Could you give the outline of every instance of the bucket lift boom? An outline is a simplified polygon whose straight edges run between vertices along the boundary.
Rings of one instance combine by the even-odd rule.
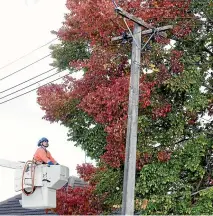
[[[25,162],[17,162],[1,159],[0,160],[0,166],[3,167],[10,168],[15,170],[14,187],[16,192],[22,191],[22,199],[20,202],[23,208],[34,209],[41,209],[56,208],[56,191],[64,186],[68,182],[69,176],[69,168],[61,165],[55,165],[49,166],[45,164],[39,165],[28,165],[25,171]],[[33,193],[27,193],[31,191]],[[33,171],[35,173],[32,175]]]
[[[1,159],[0,160],[0,166],[3,167],[14,169],[18,168],[18,167],[22,168],[20,167],[24,167],[25,163],[23,162],[17,162]]]

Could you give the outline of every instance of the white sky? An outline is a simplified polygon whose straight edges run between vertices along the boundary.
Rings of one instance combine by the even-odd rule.
[[[77,164],[82,164],[85,160],[85,153],[78,148],[74,147],[73,143],[67,141],[67,129],[59,124],[52,124],[42,119],[43,113],[36,102],[36,91],[6,103],[0,105],[0,159],[4,159],[16,161],[25,161],[31,159],[37,147],[37,141],[44,136],[50,140],[50,145],[49,150],[59,163],[70,167],[70,175],[76,174],[75,168]],[[49,32],[52,30],[57,30],[60,26],[66,11],[65,0],[0,0],[0,25],[1,29],[0,42],[0,67],[22,56],[36,48],[54,39],[54,35]],[[14,85],[24,81],[45,71],[50,69],[49,63],[52,61],[48,58],[4,80],[0,81],[0,92]],[[14,191],[14,170],[0,167],[0,201],[4,200],[16,194]],[[50,53],[47,45],[38,51],[8,67],[4,69],[0,70],[0,78],[5,76]],[[55,71],[51,72],[26,84],[32,83],[54,73]],[[59,74],[40,83],[40,85],[52,80],[59,78]],[[25,85],[4,93],[0,94],[0,97],[2,97]],[[17,95],[38,86],[38,84],[18,93]],[[0,104],[5,99],[8,99],[16,95],[11,96],[0,100]]]

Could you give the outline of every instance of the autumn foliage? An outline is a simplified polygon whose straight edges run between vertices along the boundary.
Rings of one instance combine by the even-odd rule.
[[[69,186],[65,187],[58,191],[57,192],[57,205],[56,209],[52,210],[54,212],[60,215],[96,215],[101,214],[102,211],[103,213],[103,204],[104,196],[100,197],[101,196],[96,196],[95,191],[95,185],[93,185],[89,184],[89,185],[82,187],[77,187],[73,188]],[[77,170],[81,178],[88,182],[92,177],[96,168],[90,164],[83,164],[82,166],[78,165]]]
[[[58,32],[59,37],[63,40],[88,40],[93,50],[89,59],[84,61],[69,62],[71,66],[77,69],[86,68],[87,71],[82,79],[74,81],[70,79],[62,85],[40,88],[38,92],[39,97],[38,102],[46,112],[45,118],[50,121],[66,119],[67,108],[66,104],[70,101],[76,99],[80,101],[77,107],[93,117],[96,122],[105,125],[105,130],[107,133],[107,141],[106,152],[101,158],[111,166],[118,167],[124,162],[125,136],[125,131],[127,119],[129,80],[129,73],[130,67],[124,52],[118,55],[118,48],[111,48],[111,46],[105,47],[106,43],[109,43],[112,36],[121,34],[124,27],[124,23],[122,19],[116,16],[112,2],[108,0],[100,1],[88,0],[83,2],[75,0],[67,0],[67,7],[71,12],[66,15],[66,20],[63,27]],[[137,1],[119,1],[119,5],[123,8],[146,21],[158,25],[166,20],[173,20],[179,17],[185,18],[190,1],[178,2],[172,0],[156,1],[145,2]],[[143,109],[151,105],[151,97],[152,91],[158,81],[153,78],[149,81],[144,74],[141,78],[140,89],[140,107]],[[177,51],[173,51],[170,62],[173,73],[179,73],[183,70],[183,66],[180,62],[181,52]],[[171,109],[171,104],[166,103],[153,108],[153,118],[164,117]],[[161,65],[161,71],[166,70]],[[179,24],[177,19],[177,25]]]
[[[64,40],[75,40],[80,38],[91,42],[91,46],[97,44],[97,42],[108,43],[111,37],[119,34],[123,32],[123,29],[126,29],[123,22],[122,18],[116,16],[113,5],[111,0],[88,0],[83,2],[79,0],[68,0],[66,5],[71,12],[67,14],[64,26],[60,30],[58,34]],[[190,15],[187,14],[190,3],[190,0],[181,1],[167,0],[157,0],[141,1],[137,0],[133,1],[126,1],[122,0],[118,1],[119,6],[138,17],[140,17],[144,20],[153,24],[157,25],[166,20],[166,21],[171,20],[183,18]],[[178,36],[184,36],[191,30],[188,24],[182,21],[174,28],[174,33]],[[130,27],[134,24],[130,23]],[[183,24],[185,26],[183,29]]]
[[[63,27],[58,31],[58,35],[62,41],[87,41],[90,54],[89,59],[72,61],[68,64],[74,71],[83,70],[84,74],[82,78],[76,80],[68,76],[64,80],[63,84],[57,85],[50,85],[40,88],[38,92],[38,102],[42,108],[46,113],[44,118],[51,122],[60,121],[67,125],[70,119],[74,119],[73,113],[78,110],[92,118],[96,124],[102,125],[106,134],[106,144],[104,147],[104,152],[99,159],[108,166],[112,168],[118,169],[122,168],[125,158],[126,129],[127,125],[130,72],[130,58],[131,46],[126,46],[111,42],[112,37],[122,34],[127,28],[122,18],[115,13],[113,4],[111,0],[67,0],[67,7],[70,12],[66,15]],[[139,103],[139,116],[145,115],[151,122],[150,127],[164,127],[163,119],[167,118],[172,111],[180,109],[181,103],[175,104],[183,92],[178,92],[178,95],[172,94],[167,97],[167,90],[165,86],[170,84],[169,81],[183,74],[184,68],[184,64],[182,60],[184,54],[183,50],[180,50],[171,48],[168,52],[164,52],[164,45],[169,44],[171,39],[164,39],[158,33],[150,44],[152,51],[144,52],[142,61],[143,69],[141,69]],[[192,23],[187,21],[194,16],[189,12],[190,0],[180,1],[169,0],[127,1],[121,0],[116,3],[125,10],[157,27],[166,24],[174,24],[173,30],[167,31],[168,38],[183,38],[189,35],[193,28]],[[101,213],[102,209],[101,199],[95,195],[96,185],[92,180],[96,174],[98,169],[90,165],[85,165],[76,167],[81,178],[90,183],[88,187],[84,188],[69,188],[68,191],[58,191],[58,198],[59,201],[56,212],[60,214],[97,214]],[[162,149],[152,154],[139,149],[137,156],[137,171],[142,170],[144,166],[154,161],[165,163],[171,160],[172,155],[171,151],[163,150]],[[192,117],[186,121],[190,125],[197,119]],[[127,21],[130,28],[133,26],[133,22]],[[212,112],[212,104],[209,104],[209,111]],[[139,131],[144,132],[144,126],[142,125]],[[147,131],[147,138],[153,135]],[[153,71],[147,74],[144,69]],[[148,36],[142,38],[147,42]]]

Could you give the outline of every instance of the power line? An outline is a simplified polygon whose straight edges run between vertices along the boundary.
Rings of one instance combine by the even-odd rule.
[[[63,71],[58,71],[60,72],[57,72],[49,76],[44,78],[29,85],[17,90],[18,91],[15,91],[4,96],[0,98],[1,99],[2,99],[9,96],[14,94],[20,91],[32,86],[39,83],[40,82],[45,80],[53,76],[62,72]]]
[[[112,3],[114,4],[115,10],[118,6],[115,1],[116,0],[112,0]]]
[[[69,73],[67,74],[62,77],[56,79],[41,86],[28,91],[24,93],[9,99],[0,103],[1,104],[3,104],[10,101],[20,97],[27,94],[40,88],[40,87],[44,87],[46,85],[51,84],[51,83],[63,78],[67,76],[68,74],[69,76]]]
[[[27,56],[40,49],[51,43],[57,39],[56,37],[55,39],[54,39],[43,45],[37,48],[26,54],[11,62],[1,67],[0,66],[0,70],[1,70],[18,61]]]
[[[51,54],[47,54],[49,55],[42,57],[42,58],[37,60],[34,62],[33,62],[30,64],[12,73],[0,79],[0,81],[1,81],[19,72],[33,65],[34,64],[35,64],[40,61],[50,56],[51,56]]]
[[[11,87],[5,90],[0,92],[1,93],[3,93],[10,90],[23,84],[38,77],[43,75],[57,68],[55,67],[42,73],[27,80],[18,84]]]

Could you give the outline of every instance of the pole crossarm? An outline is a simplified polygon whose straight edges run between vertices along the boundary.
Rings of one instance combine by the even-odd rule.
[[[152,31],[157,30],[157,28],[156,28],[152,25],[146,22],[140,18],[138,18],[131,14],[119,7],[118,7],[114,10],[122,16],[131,20],[139,25],[149,29],[150,30],[146,30],[149,31],[151,30]],[[161,35],[163,37],[167,37],[167,34],[164,32],[160,32],[159,35]],[[171,24],[170,27],[169,27],[163,30],[172,29],[173,27]],[[161,27],[159,28],[164,28],[162,27]],[[161,31],[163,31],[162,29]]]
[[[168,26],[158,27],[154,29],[145,30],[141,32],[141,35],[144,35],[151,34],[155,31],[159,32],[164,31],[170,29],[174,28],[173,27],[173,25],[166,25]],[[116,36],[118,37],[114,37],[110,40],[113,41],[122,40],[123,38],[123,36]],[[131,38],[133,37],[129,34],[127,34],[127,38]]]
[[[131,14],[119,7],[118,7],[115,9],[117,13],[118,13],[122,16],[131,20],[139,25],[149,29],[152,28],[154,28],[152,25],[147,23],[140,18],[138,18]]]

